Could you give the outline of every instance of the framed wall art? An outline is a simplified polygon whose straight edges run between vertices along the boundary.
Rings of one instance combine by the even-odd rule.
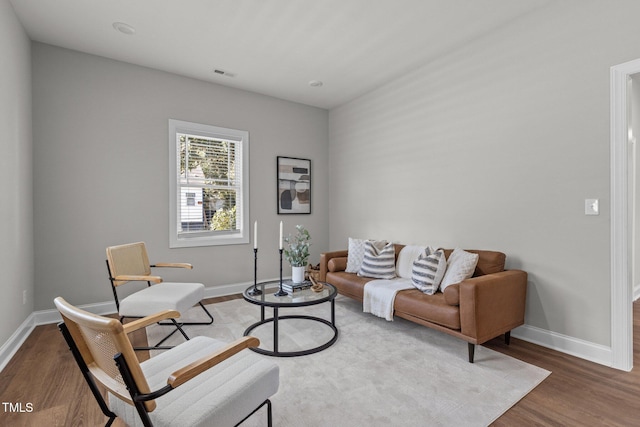
[[[311,214],[311,160],[305,159],[277,156],[277,214]]]

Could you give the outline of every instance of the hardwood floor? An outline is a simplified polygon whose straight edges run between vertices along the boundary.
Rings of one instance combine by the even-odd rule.
[[[634,369],[627,373],[589,362],[513,338],[507,347],[500,338],[487,343],[487,347],[549,370],[553,373],[492,425],[501,426],[640,426],[640,300],[634,304]],[[82,377],[55,324],[37,327],[5,368],[0,375],[0,425],[13,427],[52,426],[102,426],[106,421]],[[239,298],[239,295],[206,300],[210,303]],[[8,403],[21,405],[22,412],[9,412]],[[144,335],[133,338],[138,345],[145,341]],[[123,422],[117,419],[113,426],[123,426]],[[34,411],[28,413],[28,402],[32,405]],[[466,346],[461,346],[461,351],[466,351]]]
[[[494,423],[495,426],[640,426],[640,300],[633,304],[634,367],[630,373],[609,368],[526,342],[512,338],[511,345],[507,346],[499,339],[492,340],[487,347],[551,371],[551,375]]]

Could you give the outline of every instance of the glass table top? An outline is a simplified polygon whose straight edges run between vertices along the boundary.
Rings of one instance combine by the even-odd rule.
[[[334,299],[337,293],[336,288],[332,285],[327,283],[321,282],[324,286],[322,290],[318,292],[308,289],[301,290],[282,296],[275,296],[279,289],[279,280],[258,283],[256,287],[261,293],[257,295],[251,295],[254,285],[248,287],[243,293],[244,299],[255,304],[274,307],[287,306],[300,306],[317,304]],[[290,284],[291,281],[284,280],[282,285]]]

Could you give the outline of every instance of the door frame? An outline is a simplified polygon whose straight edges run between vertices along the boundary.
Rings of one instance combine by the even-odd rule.
[[[630,223],[629,176],[628,158],[629,154],[630,103],[628,87],[632,75],[640,72],[640,59],[611,67],[610,76],[610,105],[611,195],[611,366],[629,372],[633,366],[633,293],[631,281],[631,242],[629,234],[632,228]]]

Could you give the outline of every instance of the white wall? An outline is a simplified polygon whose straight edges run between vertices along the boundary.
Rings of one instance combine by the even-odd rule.
[[[0,196],[0,234],[2,241],[0,248],[0,268],[2,275],[0,283],[0,343],[4,343],[33,310],[34,280],[33,268],[32,173],[31,92],[30,42],[7,0],[0,0],[0,56],[2,63],[0,67],[0,150]],[[27,303],[23,304],[23,291],[27,291]]]
[[[209,287],[253,281],[253,244],[169,250],[168,118],[250,131],[250,221],[259,220],[259,278],[264,279],[278,277],[278,222],[285,220],[285,233],[293,232],[296,224],[304,224],[313,236],[312,261],[328,248],[328,112],[324,110],[38,43],[33,43],[35,237],[35,255],[36,309],[52,308],[52,298],[62,295],[75,305],[113,300],[105,266],[105,246],[142,240],[147,243],[151,261],[184,261],[194,263],[194,270],[164,274],[165,278],[199,281]],[[312,215],[276,215],[276,159],[278,155],[312,159]]]
[[[493,32],[365,96],[330,111],[330,248],[345,248],[348,237],[384,238],[404,243],[423,243],[437,246],[494,249],[507,253],[507,268],[522,268],[529,273],[526,324],[598,346],[610,346],[610,264],[609,67],[640,57],[640,28],[637,24],[640,2],[571,1],[556,2]],[[601,210],[600,216],[584,216],[584,198],[599,198]]]

